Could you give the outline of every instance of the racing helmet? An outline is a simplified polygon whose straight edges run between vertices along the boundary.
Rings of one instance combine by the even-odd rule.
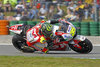
[[[53,35],[52,31],[53,27],[52,25],[48,23],[44,23],[43,25],[42,23],[41,30],[42,34],[47,37],[52,37]]]

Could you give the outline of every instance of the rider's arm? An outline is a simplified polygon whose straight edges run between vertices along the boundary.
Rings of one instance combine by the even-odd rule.
[[[70,25],[71,25],[71,23],[65,20],[59,19],[51,19],[53,20],[48,20],[47,23],[53,24],[60,23],[65,25],[66,23]]]
[[[55,20],[48,20],[47,23],[53,24],[58,23],[60,22],[56,19],[57,20],[53,19]]]

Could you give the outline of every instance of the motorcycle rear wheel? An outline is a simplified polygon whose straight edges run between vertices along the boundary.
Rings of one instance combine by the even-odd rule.
[[[26,44],[26,42],[25,38],[24,40],[22,36],[21,38],[21,36],[16,34],[16,35],[13,36],[12,41],[14,47],[18,50],[26,53],[26,52],[29,53],[33,53],[35,51],[33,50],[22,49],[23,44]],[[26,46],[28,45],[24,45]]]
[[[69,44],[69,47],[73,50],[78,53],[86,54],[91,52],[93,48],[93,46],[91,42],[87,39],[85,39],[85,40],[78,43],[78,45],[79,45],[83,48],[81,49],[80,49],[76,47],[74,47],[74,44]]]

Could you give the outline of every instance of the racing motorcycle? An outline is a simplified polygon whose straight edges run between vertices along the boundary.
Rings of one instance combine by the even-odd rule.
[[[36,48],[40,51],[43,51],[41,50],[45,47],[47,47],[48,43],[46,42],[46,38],[45,37],[41,35],[39,36],[39,40],[37,42],[33,43],[33,46],[31,47],[28,46],[26,42],[26,32],[27,30],[36,26],[40,24],[42,23],[40,23],[38,24],[34,26],[35,25],[30,25],[18,24],[14,25],[10,27],[9,26],[9,31],[16,33],[15,34],[12,39],[13,46],[20,51],[25,52],[31,53],[37,51]],[[77,32],[76,32],[72,40],[68,41],[59,41],[59,37],[55,38],[53,42],[54,42],[53,47],[52,45],[49,49],[49,51],[70,51],[71,49],[76,52],[79,53],[83,53],[81,54],[86,53],[90,53],[92,51],[93,47],[92,43],[89,41],[91,40],[89,40],[85,37],[81,35],[77,35]],[[71,29],[71,32],[75,32],[77,30]],[[55,26],[55,30],[56,29],[59,27],[57,25],[53,25]],[[60,32],[60,34],[64,34],[62,33]]]

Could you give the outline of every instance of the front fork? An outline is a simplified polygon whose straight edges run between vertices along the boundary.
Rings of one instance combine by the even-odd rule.
[[[73,46],[78,48],[81,49],[83,48],[79,45],[79,42],[83,41],[87,38],[81,35],[77,35],[74,39],[69,42],[69,44],[73,44]]]

